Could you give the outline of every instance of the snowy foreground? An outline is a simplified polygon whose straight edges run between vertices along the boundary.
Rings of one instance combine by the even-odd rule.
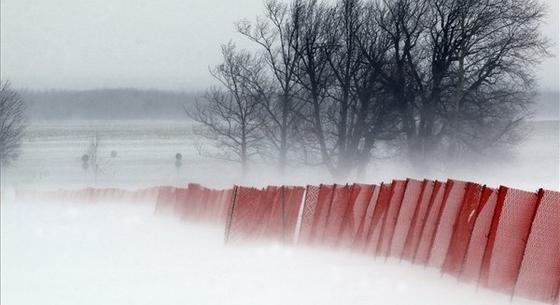
[[[441,275],[435,270],[414,266],[409,263],[350,254],[270,245],[234,247],[223,245],[223,229],[189,225],[173,217],[153,215],[154,205],[147,204],[101,203],[97,204],[22,202],[14,202],[11,195],[5,193],[5,200],[2,204],[2,243],[1,304],[11,305],[36,304],[68,305],[85,304],[121,305],[126,304],[194,304],[238,304],[242,305],[263,304],[322,304],[443,304],[511,304],[509,296],[476,289],[475,285],[458,283],[456,279]],[[512,304],[542,304],[515,297]]]

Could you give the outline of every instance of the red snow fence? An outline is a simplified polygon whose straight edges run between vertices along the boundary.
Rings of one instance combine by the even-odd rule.
[[[375,190],[375,186],[371,185],[355,184],[351,186],[348,205],[346,207],[337,242],[337,247],[346,248],[352,248],[354,244],[358,242],[358,233],[361,240],[363,237],[363,228],[362,223],[367,212],[368,207]]]
[[[88,202],[92,203],[97,202],[155,202],[159,192],[160,187],[152,187],[136,190],[130,190],[111,188],[88,188],[76,190],[51,190],[47,191],[27,190],[16,190],[16,201],[34,201],[57,202]]]
[[[253,241],[267,239],[286,241],[286,236],[291,236],[298,245],[351,250],[374,256],[391,257],[439,269],[444,274],[451,275],[463,281],[476,281],[482,287],[514,296],[518,296],[550,303],[557,302],[560,288],[560,193],[552,191],[527,192],[502,186],[497,190],[476,183],[449,179],[445,182],[426,180],[393,180],[390,184],[373,185],[357,184],[308,186],[293,204],[291,223],[298,223],[297,227],[290,225],[287,231],[277,228],[286,224],[277,212],[284,203],[279,202],[281,186],[262,189],[234,187],[235,194],[226,229],[226,242]]]
[[[197,223],[202,223],[218,225],[222,226],[226,223],[233,198],[233,189],[218,190],[206,188],[198,184],[190,183],[186,188],[164,187],[160,187],[157,198],[155,212],[159,214],[174,214],[187,221]]]
[[[481,268],[480,280],[480,284],[493,290],[510,294],[513,292],[525,251],[527,241],[529,237],[532,224],[539,201],[539,197],[537,193],[528,192],[504,187],[500,187],[498,194],[498,200],[489,234],[489,238],[486,247]]]
[[[552,303],[558,296],[558,292],[560,285],[560,192],[546,191],[541,190],[539,193],[539,201],[537,210],[531,226],[529,236],[526,243],[520,268],[518,273],[514,290],[515,294],[529,298]]]
[[[359,223],[357,230],[354,235],[352,239],[352,249],[360,252],[364,251],[367,244],[369,230],[377,202],[377,199],[379,195],[380,187],[376,185],[372,185],[368,187],[367,185],[360,185],[361,190],[367,190],[369,187],[369,196],[363,199],[365,202],[365,211],[362,211],[363,215],[358,215]]]
[[[233,200],[227,216],[225,239],[227,243],[237,243],[242,242],[267,240],[285,243],[292,243],[295,241],[299,215],[305,189],[303,187],[285,186],[269,186],[263,189],[235,186],[233,189]]]
[[[474,223],[468,242],[467,248],[459,277],[461,280],[470,282],[479,280],[480,275],[480,271],[484,254],[489,236],[490,229],[497,202],[497,197],[498,191],[495,189],[484,187],[481,196],[478,208],[476,213],[474,216]]]
[[[496,189],[475,183],[450,179],[445,182],[438,181],[406,179],[373,185],[363,184],[291,186],[270,186],[263,188],[237,186],[223,190],[210,189],[198,184],[189,184],[183,188],[164,186],[132,191],[109,188],[101,189],[89,188],[73,191],[19,191],[15,194],[19,200],[75,201],[93,202],[100,201],[154,201],[156,214],[172,214],[187,222],[217,225],[225,228],[225,242],[229,244],[269,241],[301,246],[354,251],[365,255],[404,260],[441,270],[442,274],[455,277],[464,282],[475,282],[482,287],[507,294],[558,305],[560,290],[560,192],[541,189],[535,193],[502,186]]]

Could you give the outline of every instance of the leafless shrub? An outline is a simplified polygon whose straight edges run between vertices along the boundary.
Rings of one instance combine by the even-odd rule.
[[[0,165],[7,165],[18,157],[21,140],[26,125],[25,122],[25,104],[21,97],[15,89],[13,89],[8,81],[0,82]]]

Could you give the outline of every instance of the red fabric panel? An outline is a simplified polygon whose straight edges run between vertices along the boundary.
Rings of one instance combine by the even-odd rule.
[[[114,189],[108,188],[103,188],[99,189],[94,189],[93,191],[95,200],[97,201],[108,200],[114,200],[111,198],[117,197],[117,195],[115,191],[114,193]]]
[[[200,207],[203,196],[203,187],[202,187],[198,185],[193,186],[189,185],[189,191],[192,192],[192,196],[190,202],[189,200],[188,208],[189,212],[187,216],[190,220],[195,221],[199,219],[200,217],[201,209]]]
[[[127,201],[131,202],[142,201],[143,198],[140,196],[145,190],[143,189],[132,191],[129,190],[115,189],[116,195],[119,201]]]
[[[308,243],[310,239],[315,212],[318,200],[320,186],[312,186],[308,185],[306,189],[304,204],[304,206],[301,218],[301,222],[298,239],[298,242]]]
[[[251,233],[258,230],[259,222],[256,217],[263,191],[255,188],[241,187],[237,187],[234,201],[226,233],[226,242],[230,243],[235,242],[250,240]]]
[[[159,210],[168,212],[173,211],[178,214],[178,215],[183,217],[185,216],[183,213],[188,202],[190,198],[189,197],[189,190],[186,188],[176,188],[175,193],[175,203],[173,206],[163,207]]]
[[[454,275],[458,277],[460,274],[475,221],[479,210],[478,207],[480,203],[482,188],[479,184],[473,183],[468,183],[462,204],[460,210],[453,227],[453,231],[447,252],[447,255],[443,267],[443,272]]]
[[[208,223],[213,223],[216,221],[219,209],[221,193],[223,192],[216,190],[210,190],[210,195],[208,200],[209,210],[207,214],[208,219]]]
[[[234,193],[234,189],[230,189],[222,191],[222,195],[220,199],[220,207],[218,213],[218,224],[227,224],[228,218],[231,213],[232,205],[233,205]]]
[[[89,188],[82,189],[84,190],[79,191],[80,195],[79,198],[84,201],[93,201],[93,188],[87,187]]]
[[[253,227],[250,231],[246,233],[247,240],[255,241],[265,239],[265,230],[268,226],[269,221],[271,221],[272,205],[271,203],[273,199],[275,192],[275,188],[270,186],[262,190],[259,199],[258,203],[255,209],[253,209],[251,217],[251,222],[253,223]]]
[[[426,219],[431,196],[434,186],[435,182],[428,180],[424,180],[422,184],[422,189],[419,197],[418,204],[413,215],[409,230],[406,239],[404,247],[401,258],[413,261],[415,251],[418,246],[420,240],[422,227]]]
[[[284,241],[288,243],[293,243],[295,240],[295,233],[303,197],[305,190],[303,187],[285,186],[283,188],[283,203],[284,211],[283,215],[284,219]]]
[[[153,188],[146,188],[142,189],[132,192],[131,199],[134,202],[154,202],[157,197],[157,191],[153,191],[156,189],[152,187]]]
[[[195,206],[194,204],[193,220],[198,222],[199,221],[204,217],[205,212],[207,208],[208,194],[209,196],[208,190],[207,188],[199,186],[196,190],[196,196],[194,202]]]
[[[254,216],[256,223],[258,232],[250,234],[257,239],[261,237],[264,239],[281,241],[283,237],[283,205],[281,200],[282,190],[280,187],[272,186],[268,186],[265,191],[261,194],[261,200]]]
[[[71,200],[84,200],[83,195],[83,191],[73,191],[75,192],[70,192],[69,196]]]
[[[113,196],[115,196],[115,195],[112,189],[93,189],[93,196],[94,200],[99,201],[103,200],[107,200]]]
[[[334,185],[321,185],[319,192],[316,209],[314,214],[313,223],[309,239],[309,244],[313,244],[320,243],[322,240],[326,225],[329,211],[334,191]]]
[[[486,247],[493,217],[497,201],[497,190],[495,189],[485,187],[481,194],[481,198],[476,218],[470,238],[461,272],[460,279],[466,281],[478,281],[480,269],[482,264],[483,257]]]
[[[208,220],[210,211],[212,207],[211,202],[212,191],[209,189],[205,187],[201,188],[202,194],[201,199],[198,203],[199,210],[198,211],[198,216],[196,220],[198,222],[205,222]]]
[[[156,206],[158,211],[162,210],[163,211],[168,210],[172,208],[175,202],[175,188],[171,187],[160,187],[158,191],[158,195],[156,201]]]
[[[377,251],[384,218],[385,218],[388,206],[391,199],[391,194],[392,186],[385,184],[381,184],[377,200],[368,231],[366,238],[365,252],[370,253],[375,255],[378,253]]]
[[[273,186],[268,186],[267,188],[261,191],[259,201],[255,208],[252,210],[251,221],[254,227],[248,232],[246,234],[247,239],[254,241],[264,239],[277,239],[280,237],[282,230],[282,208],[280,200],[280,188]]]
[[[448,180],[444,198],[438,219],[438,223],[430,253],[429,265],[437,268],[441,268],[445,260],[453,232],[453,225],[454,225],[461,207],[466,190],[467,182],[452,180]]]
[[[213,189],[206,188],[205,190],[207,194],[206,201],[204,202],[205,206],[203,213],[203,219],[204,221],[208,221],[211,219],[214,212],[216,202],[217,194],[218,196],[218,191]]]
[[[400,207],[391,243],[390,254],[392,256],[400,258],[404,249],[407,236],[414,215],[419,202],[422,190],[423,182],[421,181],[411,179],[407,179],[406,187]]]
[[[182,215],[187,219],[194,221],[199,218],[198,211],[199,201],[201,200],[202,194],[202,188],[200,185],[191,183],[187,185],[188,193],[188,199],[184,206],[181,210],[182,210]]]
[[[414,257],[414,262],[420,264],[427,264],[429,257],[431,248],[436,231],[438,219],[446,187],[446,184],[436,180],[429,203],[428,212],[426,219],[422,227],[420,235],[421,235]]]
[[[200,195],[197,201],[195,216],[196,214],[196,221],[200,221],[205,219],[206,214],[208,210],[208,201],[210,193],[209,189],[205,188],[206,187],[201,187],[200,190]]]
[[[522,263],[515,289],[515,295],[517,295],[549,303],[553,303],[557,296],[560,285],[560,193],[546,190],[541,192],[540,202],[534,219],[526,246]]]
[[[209,224],[213,223],[215,220],[218,201],[220,195],[220,191],[212,189],[209,189],[209,194],[207,203],[206,203],[208,207],[206,212],[205,215],[205,222]]]
[[[537,194],[505,187],[500,187],[496,211],[490,233],[490,235],[481,270],[481,284],[493,290],[507,293],[511,293],[514,287],[520,267],[533,218],[534,218],[537,204]]]
[[[371,194],[370,198],[367,203],[367,207],[365,212],[363,216],[360,221],[352,246],[354,250],[360,251],[364,251],[366,245],[367,237],[373,216],[377,201],[378,195],[379,195],[380,187],[374,184],[371,189]]]
[[[85,189],[78,191],[78,196],[79,200],[84,201],[92,200],[91,199],[91,188],[85,188]]]
[[[328,246],[333,247],[337,244],[341,230],[345,214],[347,210],[350,197],[350,187],[347,185],[335,185],[334,191],[331,203],[327,215],[327,220],[324,231],[323,236],[323,243]]]
[[[124,191],[121,196],[122,200],[127,201],[134,202],[138,202],[145,201],[147,196],[147,189],[139,189],[141,190],[129,191]]]
[[[390,199],[386,215],[384,219],[382,228],[380,233],[380,237],[378,245],[378,254],[381,255],[388,256],[390,251],[390,247],[393,235],[399,212],[407,182],[406,180],[393,180],[391,189],[392,191],[391,199]]]
[[[359,228],[368,207],[374,188],[372,185],[354,184],[351,189],[350,197],[347,210],[343,221],[338,246],[345,248],[349,248],[354,244],[354,240],[357,235]]]
[[[210,222],[210,223],[215,224],[221,224],[221,217],[223,212],[224,202],[225,204],[224,197],[226,194],[227,190],[219,190],[221,191],[217,191],[217,194],[214,205],[214,208],[212,212],[212,216]]]

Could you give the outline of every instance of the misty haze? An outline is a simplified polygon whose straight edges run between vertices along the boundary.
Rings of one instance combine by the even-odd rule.
[[[488,225],[478,284],[454,279],[445,269],[456,246],[461,249],[461,273],[467,259],[488,196],[508,207],[507,189],[517,189],[537,198],[526,236],[511,239],[532,243],[535,219],[560,217],[560,141],[559,16],[557,0],[346,0],[138,1],[1,0],[0,115],[1,257],[1,304],[511,304],[559,304],[560,291],[539,298],[521,294],[529,255],[522,251],[512,291],[491,288],[492,271],[489,246],[500,245],[499,213]],[[454,200],[453,181],[467,185],[449,227],[456,230],[465,212],[468,237],[451,232],[439,267],[432,264],[439,250],[434,248],[423,267],[391,254],[399,240],[408,248],[423,198],[437,218],[436,227],[446,226],[446,202]],[[275,199],[282,202],[281,230],[295,241],[262,239],[269,227],[249,229],[246,244],[226,242],[235,226],[235,208],[252,187],[263,191],[254,215],[273,218]],[[310,230],[328,241],[339,186],[347,190],[335,249],[325,245],[303,245],[306,213],[315,213]],[[227,197],[193,196],[199,186],[208,192],[231,191],[226,218],[208,222],[200,211]],[[342,234],[359,195],[352,195],[367,186],[373,190],[351,237]],[[345,237],[355,244],[362,229],[379,243],[375,251],[344,249]],[[277,189],[271,186],[301,186],[291,231],[287,234],[288,187]],[[146,194],[83,200],[80,194],[105,190]],[[559,245],[542,241],[548,250],[541,258],[560,264]],[[321,201],[330,186],[328,212],[307,205],[310,200]],[[393,210],[396,214],[386,256],[383,238]],[[477,206],[468,214],[468,187],[477,188]],[[426,185],[442,182],[444,191],[425,194]],[[387,207],[382,208],[381,192],[390,185]],[[322,213],[326,213],[324,234],[316,232]],[[409,215],[403,215],[408,200],[418,207]],[[422,182],[422,191],[410,198],[415,182]],[[406,181],[400,199],[396,199],[398,181]],[[560,288],[560,265],[549,273],[557,276]],[[435,232],[432,238],[436,244],[445,233]],[[551,225],[546,238],[559,236]],[[315,199],[309,195],[313,186],[319,186]],[[514,224],[516,212],[504,212]],[[280,189],[279,199],[265,197]],[[444,201],[439,213],[434,210],[438,200]],[[401,237],[398,228],[404,223],[407,230]],[[543,213],[544,197],[551,208]],[[199,203],[196,214],[187,208]],[[383,229],[374,229],[377,220]]]

